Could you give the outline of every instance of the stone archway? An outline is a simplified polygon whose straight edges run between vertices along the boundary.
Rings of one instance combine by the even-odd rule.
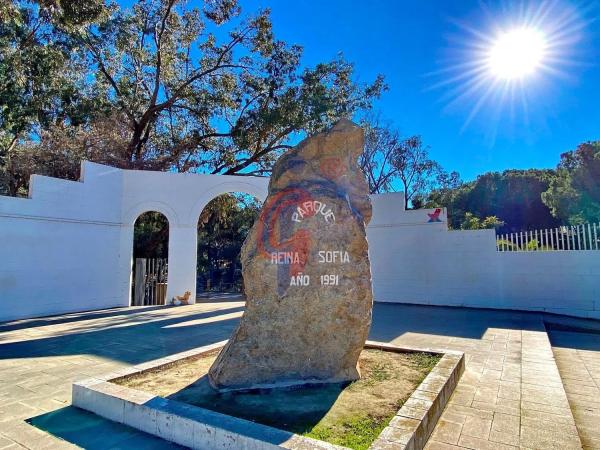
[[[192,303],[196,297],[197,233],[198,220],[202,211],[209,202],[220,195],[233,192],[242,192],[253,196],[261,201],[266,198],[268,179],[263,177],[164,173],[166,172],[131,171],[123,170],[123,216],[122,220],[125,227],[129,226],[142,211],[150,209],[163,213],[169,219],[169,243],[168,254],[169,266],[166,299],[167,303],[176,296],[182,296],[189,290]],[[127,278],[129,279],[132,261],[128,260],[121,265],[127,268]],[[132,236],[133,229],[127,232]],[[125,277],[125,269],[121,269]]]
[[[36,175],[32,175],[29,198],[0,197],[0,214],[4,236],[13,236],[6,244],[6,251],[15,256],[5,274],[4,294],[12,299],[10,306],[0,306],[0,321],[70,312],[129,306],[130,300],[132,261],[132,247],[135,219],[145,211],[157,211],[165,215],[169,222],[169,267],[167,300],[190,289],[195,299],[197,224],[199,213],[211,199],[224,192],[245,192],[263,200],[266,195],[269,178],[246,176],[233,176],[125,170],[86,161],[82,163],[81,179],[77,182]],[[40,259],[48,263],[40,266]]]

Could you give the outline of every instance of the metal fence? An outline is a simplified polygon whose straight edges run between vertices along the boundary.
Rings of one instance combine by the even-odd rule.
[[[526,231],[514,233],[502,234],[496,236],[497,251],[568,251],[591,250],[600,250],[600,224],[591,223],[574,226],[562,226],[557,228]]]
[[[166,302],[166,291],[167,285],[168,263],[168,259],[158,258],[147,259],[145,258],[136,258],[134,262],[133,295],[132,306],[153,305],[164,305]]]

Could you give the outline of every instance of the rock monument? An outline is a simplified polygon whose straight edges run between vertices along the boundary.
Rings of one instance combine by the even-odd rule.
[[[364,146],[363,130],[348,120],[341,120],[329,131],[307,139],[283,155],[275,164],[269,186],[269,193],[258,218],[244,243],[241,254],[246,297],[246,309],[239,325],[208,372],[209,383],[215,388],[223,391],[303,384],[351,381],[360,377],[357,361],[368,335],[371,322],[372,304],[371,276],[365,228],[372,216],[367,182],[357,163]]]

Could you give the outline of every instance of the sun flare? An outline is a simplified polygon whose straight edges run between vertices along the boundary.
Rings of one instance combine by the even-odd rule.
[[[587,29],[592,23],[592,10],[574,6],[563,0],[553,0],[541,2],[526,2],[504,6],[482,6],[467,18],[453,20],[457,28],[447,38],[448,46],[442,51],[437,70],[426,74],[432,81],[426,90],[439,90],[441,94],[440,101],[444,103],[444,111],[464,115],[463,132],[475,118],[485,124],[487,134],[492,142],[501,124],[522,130],[530,124],[532,105],[544,103],[550,112],[555,96],[549,94],[560,87],[561,82],[576,80],[580,68],[588,65],[593,55],[581,42],[586,38]],[[543,121],[543,115],[538,114],[535,120]]]
[[[544,58],[547,45],[544,34],[539,30],[532,28],[519,28],[511,30],[500,35],[493,43],[490,49],[487,64],[490,71],[493,75],[501,79],[510,80],[520,78],[533,74],[540,66]]]

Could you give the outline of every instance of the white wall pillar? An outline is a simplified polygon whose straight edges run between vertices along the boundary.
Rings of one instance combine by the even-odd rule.
[[[168,279],[166,304],[169,304],[172,298],[176,296],[182,296],[187,291],[191,291],[190,303],[195,303],[196,293],[196,275],[197,253],[197,225],[191,226],[173,226],[169,228],[168,265]]]
[[[133,277],[132,271],[133,265],[133,252],[134,226],[130,224],[121,225],[118,261],[118,276],[116,281],[121,300],[121,306],[131,306],[131,301],[132,289],[131,289]]]

